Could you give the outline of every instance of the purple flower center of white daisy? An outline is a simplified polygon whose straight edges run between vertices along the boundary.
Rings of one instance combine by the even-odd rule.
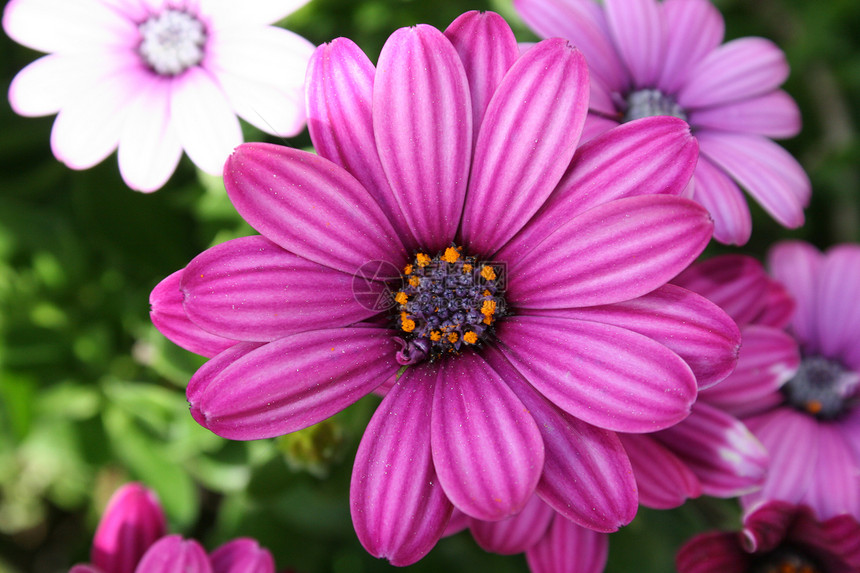
[[[813,559],[801,550],[789,545],[783,545],[774,550],[759,557],[754,560],[749,568],[748,573],[824,573],[824,569]]]
[[[204,47],[207,37],[205,27],[201,21],[185,11],[169,9],[157,15],[153,16],[138,26],[142,39],[138,51],[147,66],[160,75],[175,76],[200,63],[204,55]]]
[[[413,261],[404,268],[402,284],[395,297],[397,314],[392,318],[400,336],[394,339],[402,345],[396,357],[399,364],[407,365],[426,360],[432,361],[447,355],[455,355],[465,348],[479,347],[489,339],[496,321],[506,313],[506,304],[503,296],[504,264],[481,261],[476,257],[462,254],[462,247],[449,247],[442,253],[432,257],[424,253],[417,253]]]
[[[809,356],[803,358],[796,374],[781,388],[789,404],[820,419],[829,420],[837,418],[850,409],[857,403],[856,391],[860,382],[860,374],[846,369],[839,362],[819,356]]]
[[[622,121],[626,122],[653,116],[673,116],[681,119],[687,122],[687,116],[684,110],[676,102],[672,96],[667,95],[656,89],[645,89],[635,91],[629,94],[626,99],[625,113]]]

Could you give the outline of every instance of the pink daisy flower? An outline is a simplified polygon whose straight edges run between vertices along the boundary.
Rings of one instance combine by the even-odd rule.
[[[51,149],[57,158],[72,169],[89,169],[118,149],[119,171],[128,186],[139,191],[153,191],[163,186],[175,169],[184,150],[199,169],[218,175],[228,154],[243,140],[237,115],[268,134],[294,136],[304,128],[303,91],[304,75],[314,45],[289,31],[267,25],[282,19],[308,0],[253,0],[241,3],[206,0],[10,0],[3,13],[3,29],[14,41],[47,54],[21,70],[10,85],[9,100],[17,114],[29,116],[57,115],[51,134]]]
[[[745,189],[777,222],[791,229],[804,223],[803,209],[808,203],[811,191],[807,175],[794,158],[770,139],[795,136],[800,128],[799,110],[791,97],[779,88],[790,72],[783,53],[772,42],[761,38],[742,38],[722,44],[725,24],[718,10],[707,0],[605,0],[601,5],[593,0],[514,0],[514,4],[520,15],[540,37],[565,37],[585,53],[592,75],[590,108],[592,113],[585,132],[597,134],[621,122],[656,115],[672,115],[688,121],[701,149],[691,191],[694,198],[708,209],[715,221],[714,238],[725,244],[746,244],[751,234],[751,214],[739,186]]]
[[[608,532],[632,520],[638,502],[629,461],[616,432],[647,432],[673,425],[688,415],[698,381],[724,378],[733,367],[739,341],[726,314],[698,295],[665,284],[696,257],[710,240],[712,224],[704,208],[680,196],[695,166],[696,146],[686,124],[674,117],[651,118],[619,127],[576,150],[587,111],[588,80],[584,57],[563,39],[543,41],[521,56],[509,26],[497,14],[470,12],[457,19],[444,33],[425,25],[398,30],[386,42],[376,68],[352,41],[339,39],[318,49],[310,62],[307,93],[310,134],[319,155],[268,144],[241,145],[224,166],[227,192],[240,214],[262,234],[216,245],[159,284],[151,295],[153,323],[168,337],[188,349],[213,357],[189,382],[188,396],[195,419],[213,432],[235,440],[283,435],[323,420],[378,388],[387,391],[359,445],[351,485],[351,509],[356,532],[367,550],[400,566],[420,560],[442,535],[454,507],[477,519],[498,520],[520,512],[536,491],[553,508],[586,527]],[[675,336],[689,322],[688,338]]]
[[[762,488],[741,498],[748,511],[766,500],[776,499],[810,506],[822,520],[846,512],[860,519],[860,354],[857,343],[860,338],[860,245],[838,245],[823,254],[804,242],[792,241],[777,244],[767,257],[773,278],[763,282],[751,269],[750,258],[722,257],[708,261],[710,268],[693,268],[681,277],[681,284],[709,298],[727,311],[740,324],[743,342],[736,371],[723,382],[700,393],[700,399],[740,417],[767,448],[771,458],[768,474]]]
[[[193,540],[184,540],[180,535],[166,535],[166,518],[154,493],[138,483],[130,483],[121,487],[114,493],[105,510],[94,537],[91,553],[91,563],[73,566],[69,573],[166,573],[180,570],[186,573],[275,573],[275,566],[271,554],[254,540],[246,538],[235,539],[223,545],[208,556],[199,543]]]
[[[860,523],[850,515],[843,515],[820,521],[809,508],[772,500],[745,518],[743,531],[739,533],[715,532],[698,535],[685,544],[678,553],[676,563],[679,573],[853,573],[860,570]]]

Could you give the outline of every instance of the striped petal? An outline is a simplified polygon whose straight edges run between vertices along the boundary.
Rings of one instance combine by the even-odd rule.
[[[801,125],[800,110],[793,98],[781,89],[758,97],[720,106],[691,111],[689,118],[691,124],[700,129],[704,128],[731,132],[756,134],[778,139],[792,137],[800,131]]]
[[[666,46],[664,25],[660,4],[654,0],[605,0],[604,4],[608,26],[616,47],[632,76],[634,86],[652,86],[656,84],[661,74],[661,70],[664,63]]]
[[[693,199],[703,205],[714,219],[714,238],[720,243],[732,245],[745,245],[749,240],[752,230],[752,219],[745,195],[734,181],[721,169],[717,167],[705,156],[700,156],[693,179],[694,189]]]
[[[608,557],[608,536],[579,526],[557,515],[553,521],[548,533],[541,541],[525,553],[531,573],[600,573],[604,570]]]
[[[785,287],[796,302],[796,309],[791,322],[791,328],[806,352],[815,353],[820,351],[817,322],[819,291],[818,278],[821,274],[824,256],[814,246],[801,241],[782,241],[771,248],[768,254],[767,265],[772,276]]]
[[[666,51],[660,78],[657,87],[665,93],[677,93],[695,65],[722,43],[724,34],[724,21],[718,9],[708,0],[663,0],[661,6],[666,34]]]
[[[506,555],[511,555],[524,552],[538,542],[544,535],[555,513],[552,509],[537,496],[533,495],[527,504],[519,514],[503,520],[494,522],[475,520],[470,520],[470,530],[477,544],[486,551]]]
[[[688,499],[699,497],[702,492],[702,486],[695,474],[680,457],[649,434],[619,434],[633,467],[639,491],[639,502],[644,506],[655,509],[669,509],[681,506]]]

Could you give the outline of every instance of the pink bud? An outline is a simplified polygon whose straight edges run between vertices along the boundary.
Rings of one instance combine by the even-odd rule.
[[[212,568],[206,553],[199,543],[193,540],[184,540],[180,535],[172,535],[162,538],[150,547],[141,560],[134,573],[212,573]]]
[[[255,540],[247,538],[239,538],[222,545],[211,554],[211,561],[214,573],[275,573],[275,566],[273,558],[268,550],[260,547]]]

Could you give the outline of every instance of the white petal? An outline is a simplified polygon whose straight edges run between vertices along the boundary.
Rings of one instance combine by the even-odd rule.
[[[213,18],[214,24],[218,27],[240,24],[269,24],[276,23],[305,5],[310,0],[245,0],[241,2],[234,0],[201,0],[201,11]]]
[[[21,70],[12,81],[9,91],[9,101],[14,111],[20,115],[33,117],[55,114],[84,87],[93,83],[93,67],[89,65],[91,58],[75,56],[53,54],[39,58]]]

